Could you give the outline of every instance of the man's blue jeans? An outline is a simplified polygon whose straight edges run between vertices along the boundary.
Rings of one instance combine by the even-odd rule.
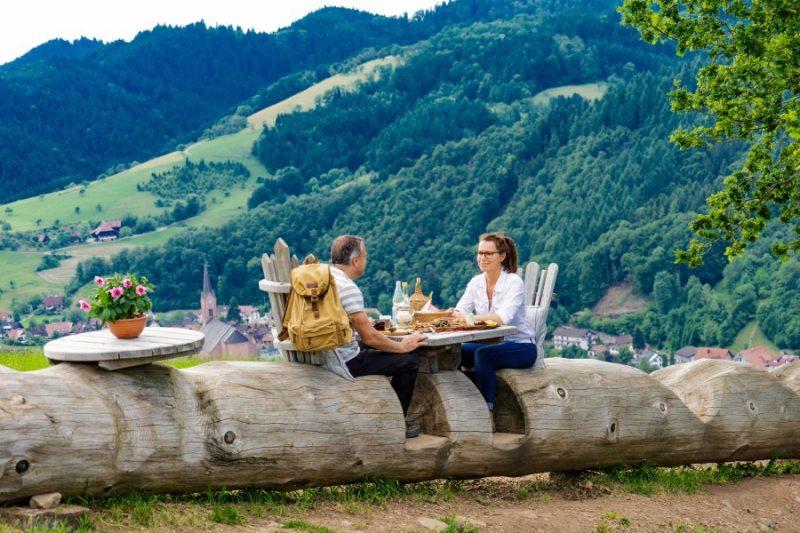
[[[462,343],[461,347],[462,367],[475,367],[476,383],[486,402],[493,405],[496,389],[496,370],[506,368],[529,368],[533,366],[537,357],[537,350],[534,343],[520,343],[509,341],[505,341],[496,344]]]

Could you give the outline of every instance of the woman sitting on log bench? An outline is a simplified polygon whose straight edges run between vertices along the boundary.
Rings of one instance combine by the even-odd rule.
[[[489,410],[493,410],[496,387],[495,370],[505,368],[531,368],[537,359],[534,330],[527,321],[524,300],[524,281],[516,274],[518,257],[514,240],[500,233],[488,233],[480,236],[477,254],[477,264],[482,273],[472,278],[454,310],[455,317],[464,319],[474,313],[474,320],[489,321],[515,326],[519,332],[496,344],[463,343],[461,348],[462,366],[475,368],[476,383],[486,402]]]

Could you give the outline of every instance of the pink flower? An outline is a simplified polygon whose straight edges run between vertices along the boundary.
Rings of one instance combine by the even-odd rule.
[[[124,292],[124,290],[120,287],[113,287],[109,292],[110,296],[111,295],[112,299],[116,300],[122,296]]]
[[[85,300],[79,300],[79,305],[81,309],[85,312],[88,312],[92,309],[91,304]]]
[[[122,282],[122,286],[126,289],[131,287],[132,286],[132,282],[129,278],[125,278]]]
[[[147,292],[147,288],[142,285],[137,285],[135,292],[138,296],[144,296]]]
[[[102,287],[104,286],[106,282],[104,278],[97,276],[95,276],[94,280],[98,287]]]

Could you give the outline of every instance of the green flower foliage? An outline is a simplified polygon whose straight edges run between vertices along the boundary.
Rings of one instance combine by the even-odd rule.
[[[96,317],[104,322],[110,322],[122,319],[128,319],[143,315],[152,308],[152,303],[148,295],[155,288],[144,276],[138,277],[134,274],[129,273],[124,275],[117,274],[104,278],[99,276],[95,277],[96,288],[91,291],[88,300],[80,300],[79,305],[89,316]]]
[[[636,27],[644,40],[652,44],[674,40],[679,56],[691,51],[704,51],[710,61],[696,73],[696,88],[692,90],[677,82],[671,97],[673,112],[702,112],[712,120],[705,124],[675,131],[670,138],[682,148],[693,148],[740,139],[749,142],[749,151],[742,164],[725,179],[724,188],[707,198],[708,212],[700,215],[689,225],[696,235],[686,250],[676,251],[677,261],[697,266],[716,241],[727,243],[724,253],[729,259],[740,254],[761,235],[768,221],[775,218],[792,229],[792,236],[773,245],[772,252],[783,260],[800,249],[800,99],[800,5],[794,0],[625,0],[620,9],[624,24]]]

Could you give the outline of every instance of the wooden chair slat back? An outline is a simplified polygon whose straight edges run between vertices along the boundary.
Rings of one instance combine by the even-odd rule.
[[[530,262],[526,267],[523,278],[525,283],[525,297],[524,301],[525,305],[533,305],[534,297],[536,293],[536,281],[538,280],[540,267],[537,262]]]
[[[280,238],[275,241],[272,254],[264,253],[262,257],[262,268],[265,280],[283,283],[291,283],[291,270],[300,263],[296,255],[290,255],[289,246]],[[287,306],[288,294],[280,292],[274,292],[267,290],[271,308],[273,312],[273,318],[276,322],[276,328],[279,332]],[[302,352],[294,350],[280,349],[286,361],[319,365],[323,363],[323,356],[319,353]]]
[[[549,264],[547,268],[543,270],[536,262],[529,262],[525,270],[525,297],[526,313],[528,321],[533,327],[536,335],[536,345],[539,352],[539,357],[537,357],[536,366],[544,367],[543,345],[547,331],[546,322],[558,273],[558,265],[554,263]]]

